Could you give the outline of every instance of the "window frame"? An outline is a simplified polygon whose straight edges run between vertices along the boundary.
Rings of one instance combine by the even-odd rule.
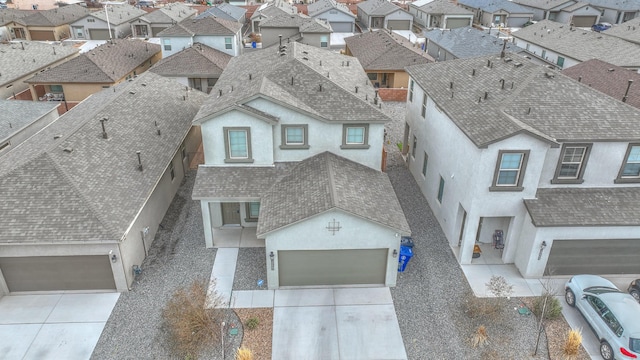
[[[553,179],[551,182],[553,184],[580,184],[584,182],[583,177],[591,150],[593,144],[589,143],[564,143],[561,149]],[[567,178],[565,177],[561,178],[559,177],[563,163],[564,163],[563,159],[567,148],[585,148],[581,163],[575,178]]]
[[[245,222],[257,222],[258,220],[260,208],[260,202],[258,201],[250,201],[245,203]],[[256,216],[252,216],[251,209],[251,205],[253,204],[257,204],[258,206],[258,213]]]
[[[428,98],[426,94],[427,93],[423,94],[423,99],[421,107],[421,116],[426,119],[426,110],[427,106]]]
[[[369,124],[356,123],[354,124],[343,124],[342,141],[341,149],[369,149],[370,145],[368,144],[368,140]],[[363,139],[363,144],[347,143],[347,133],[349,128],[364,128]]]
[[[329,37],[325,35],[324,36],[320,36],[320,47],[322,48],[326,48],[328,47]]]
[[[289,124],[281,126],[281,142],[280,149],[286,150],[293,149],[309,149],[308,138],[308,124]],[[291,144],[287,143],[287,130],[293,128],[301,128],[303,131],[303,142],[298,144],[299,143],[293,143]]]
[[[378,73],[373,73],[369,72],[368,74],[367,72],[367,76],[370,81],[377,81],[378,79]]]
[[[225,156],[224,163],[253,163],[251,144],[251,131],[250,127],[223,127],[224,136]],[[230,141],[229,136],[230,131],[245,131],[246,137],[245,136],[247,154],[246,158],[235,157],[231,157]]]
[[[640,176],[623,176],[624,171],[625,167],[629,164],[629,157],[633,148],[636,147],[640,148],[640,143],[629,143],[626,151],[617,177],[614,181],[614,183],[640,183]],[[640,161],[636,162],[640,164]]]
[[[225,49],[228,50],[232,50],[233,48],[233,38],[231,37],[226,37],[224,38],[225,44]]]
[[[440,181],[439,183],[437,196],[437,200],[441,205],[443,200],[445,182],[443,177],[441,175],[440,177]]]
[[[175,167],[172,159],[169,165],[170,178],[172,182],[174,181],[175,177]]]
[[[494,175],[491,187],[488,189],[491,191],[521,191],[524,189],[522,185],[526,172],[526,168],[529,160],[530,150],[499,150],[497,158],[495,170],[494,171]],[[504,169],[501,168],[503,156],[506,154],[515,154],[513,153],[522,154],[522,156],[518,170],[517,180],[515,184],[498,184],[498,180],[500,176],[500,172]],[[512,170],[514,169],[505,169],[503,171]]]

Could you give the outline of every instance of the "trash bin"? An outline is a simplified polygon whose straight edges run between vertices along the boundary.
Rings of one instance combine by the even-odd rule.
[[[400,253],[398,267],[398,272],[404,272],[406,268],[406,267],[413,255],[413,252],[411,248],[406,246],[401,246],[400,249]]]
[[[401,239],[400,245],[403,246],[410,247],[408,248],[413,248],[414,246],[414,244],[412,240],[412,237],[408,236],[402,236]]]

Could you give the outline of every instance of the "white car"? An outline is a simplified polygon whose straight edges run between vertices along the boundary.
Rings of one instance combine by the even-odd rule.
[[[565,300],[567,304],[578,309],[592,329],[600,342],[600,354],[605,360],[622,359],[640,359],[640,304],[629,294],[621,291],[611,282],[601,277],[594,275],[576,275],[565,284]]]

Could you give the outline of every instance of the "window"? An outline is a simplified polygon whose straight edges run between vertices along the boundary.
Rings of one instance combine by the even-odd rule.
[[[232,38],[228,37],[226,37],[225,40],[225,49],[233,49]]]
[[[343,124],[343,141],[341,149],[369,149],[368,140],[368,124]]]
[[[410,80],[409,89],[409,101],[412,102],[413,98],[414,81],[412,80]]]
[[[170,177],[172,181],[173,181],[175,177],[175,173],[173,161],[171,161],[169,165],[170,173]]]
[[[640,182],[640,144],[630,144],[625,155],[625,160],[623,164],[619,173],[618,177],[615,182],[617,183],[632,182]]]
[[[134,36],[144,37],[148,36],[148,27],[145,25],[134,25]]]
[[[163,39],[164,50],[169,51],[171,51],[172,47],[171,46],[171,39]]]
[[[422,173],[423,177],[426,177],[427,168],[428,160],[428,156],[426,152],[425,151],[423,160]]]
[[[583,182],[582,178],[590,150],[591,144],[570,144],[563,146],[556,171],[555,177],[552,183],[581,183]]]
[[[376,81],[378,77],[377,73],[367,73],[368,78],[372,81]]]
[[[95,19],[93,18],[89,18],[88,17],[87,22],[95,22]]]
[[[528,51],[530,50],[530,45],[531,44],[527,43],[525,48],[527,52]]]
[[[444,190],[445,182],[442,176],[440,178],[439,186],[438,190],[437,199],[439,203],[442,203]]]
[[[252,222],[254,222],[258,220],[259,213],[260,207],[260,203],[258,202],[250,202],[246,203],[246,216],[247,214],[245,221]]]
[[[521,191],[524,175],[529,154],[529,151],[511,150],[501,150],[498,155],[498,159],[495,170],[493,182],[490,191]]]
[[[541,56],[544,60],[546,57],[546,50],[542,50]]]
[[[320,39],[320,46],[321,48],[325,48],[328,47],[328,36],[321,36]]]
[[[236,127],[230,128],[224,127],[225,141],[225,153],[226,157],[225,162],[229,163],[234,162],[253,162],[251,155],[251,149],[250,128],[246,127]]]
[[[0,151],[4,150],[4,149],[9,147],[11,144],[10,142],[6,142],[2,144],[0,144]]]
[[[421,112],[421,116],[424,118],[426,118],[426,111],[427,99],[427,95],[425,94],[424,93],[423,98]]]
[[[84,34],[83,27],[73,27],[73,30],[76,35],[77,38],[84,38]]]
[[[415,159],[417,144],[417,138],[414,134],[413,136],[412,149],[411,148],[412,153],[412,157]]]
[[[282,142],[280,148],[283,149],[309,149],[307,134],[308,130],[308,124],[302,125],[282,125],[282,134],[281,132]]]
[[[62,85],[50,85],[50,91],[53,93],[61,93],[63,92],[63,88]]]
[[[557,66],[561,68],[563,68],[564,62],[565,59],[563,57],[559,56],[558,55],[557,62]]]

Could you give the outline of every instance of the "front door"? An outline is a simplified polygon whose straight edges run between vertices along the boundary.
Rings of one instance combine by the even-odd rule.
[[[240,203],[222,203],[222,213],[223,225],[240,225]]]

